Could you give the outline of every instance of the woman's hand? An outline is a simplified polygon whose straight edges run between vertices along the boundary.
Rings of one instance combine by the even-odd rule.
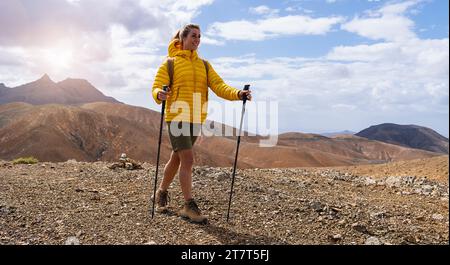
[[[252,98],[251,94],[251,90],[240,90],[238,96],[242,101],[245,98],[250,101]]]
[[[169,86],[167,91],[162,91],[164,90],[159,91],[157,95],[158,100],[163,101],[167,100],[168,97],[169,99],[171,92],[170,94],[171,90]]]

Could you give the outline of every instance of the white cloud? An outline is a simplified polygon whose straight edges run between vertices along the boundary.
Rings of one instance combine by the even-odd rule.
[[[296,15],[298,16],[288,16],[264,19],[255,21],[255,22],[244,20],[225,22],[217,22],[212,24],[208,29],[206,33],[209,36],[216,36],[228,40],[246,40],[259,41],[271,38],[288,35],[321,35],[325,34],[331,30],[332,26],[343,21],[343,17],[331,17],[313,18],[306,16]]]
[[[149,90],[157,67],[164,59],[159,50],[167,50],[168,43],[176,30],[199,14],[202,6],[212,4],[212,0],[195,1],[179,0],[160,1],[156,0],[118,0],[98,1],[88,0],[66,1],[54,0],[28,1],[2,0],[0,4],[0,23],[1,27],[0,42],[0,81],[12,87],[37,79],[47,72],[54,81],[59,81],[69,77],[86,79],[103,92],[120,100],[131,102],[146,102],[151,104]]]
[[[384,15],[401,15],[407,11],[410,8],[416,5],[422,1],[423,0],[408,0],[408,1],[390,4],[388,4],[381,8],[378,12]]]
[[[105,38],[108,38],[110,28],[114,25],[121,25],[128,31],[134,33],[141,31],[156,30],[161,39],[169,38],[177,28],[190,21],[199,14],[202,6],[211,4],[213,0],[190,1],[186,0],[168,0],[164,1],[154,0],[142,0],[138,1],[126,0],[116,0],[100,1],[86,0],[68,1],[52,0],[28,1],[4,0],[0,3],[0,25],[2,25],[2,34],[0,34],[0,46],[47,46],[56,40],[65,39],[75,40],[82,36],[96,34],[103,34]]]
[[[292,5],[294,6],[289,6],[285,8],[285,11],[290,12],[297,12],[307,14],[311,14],[316,13],[312,10],[311,9],[307,9],[299,5]]]
[[[190,0],[166,0],[164,1],[156,1],[156,2],[160,3],[160,6],[165,6],[173,10],[181,10],[191,12],[198,12],[199,9],[204,6],[212,4],[215,0],[198,0],[194,1]],[[150,0],[141,0],[141,2],[153,4],[155,1]]]
[[[271,9],[268,7],[264,5],[260,5],[262,6],[252,7],[250,9],[249,8],[250,12],[250,13],[259,14],[266,14],[270,13]]]
[[[222,41],[219,41],[215,39],[213,39],[207,36],[203,35],[201,38],[201,43],[204,44],[213,45],[222,46],[226,44]]]
[[[355,110],[357,107],[353,105],[345,104],[336,104],[332,105],[332,107],[333,108],[339,111],[340,110]]]
[[[249,9],[250,13],[260,15],[264,15],[268,17],[270,17],[277,16],[279,12],[279,9],[272,9],[267,6],[263,5],[259,5],[261,6],[254,7],[250,7]]]
[[[284,11],[290,12],[294,12],[296,9],[293,7],[288,7],[284,9],[286,10]]]
[[[279,101],[280,111],[290,114],[280,116],[280,127],[287,128],[293,121],[297,126],[297,130],[310,131],[328,130],[333,128],[358,130],[373,124],[377,120],[381,123],[387,121],[401,123],[412,123],[433,126],[425,122],[433,122],[436,128],[436,121],[448,115],[449,77],[449,43],[448,39],[422,40],[416,39],[401,43],[394,42],[369,45],[346,46],[334,47],[327,56],[316,58],[279,58],[259,59],[254,55],[232,58],[231,57],[211,59],[212,65],[228,83],[240,86],[246,83],[252,83],[253,96],[256,101],[275,100]],[[440,132],[449,133],[441,119]]]
[[[278,100],[280,104],[280,127],[306,131],[335,130],[350,129],[355,131],[378,121],[418,123],[413,119],[440,122],[448,134],[449,39],[420,40],[414,33],[414,22],[405,15],[420,1],[391,2],[375,11],[368,11],[342,25],[342,29],[379,41],[380,43],[333,47],[325,56],[315,58],[285,57],[261,59],[255,53],[234,57],[208,58],[215,69],[228,84],[238,87],[251,82],[255,100]],[[87,79],[103,92],[129,104],[139,105],[157,109],[151,98],[150,87],[158,66],[163,61],[168,42],[177,28],[193,19],[199,14],[202,6],[212,4],[211,0],[198,1],[174,0],[161,2],[154,0],[127,1],[123,0],[98,1],[88,0],[61,1],[57,0],[26,1],[0,0],[0,81],[11,87],[37,79],[46,71],[55,81],[70,77]],[[227,40],[263,40],[285,36],[327,34],[338,24],[344,22],[343,17],[330,17],[314,18],[309,16],[294,15],[279,17],[265,17],[256,21],[242,20],[213,23],[202,37],[202,44],[224,45]],[[269,15],[274,9],[258,8],[259,15]],[[52,58],[61,58],[60,62],[48,62]],[[33,14],[34,21],[27,19]],[[70,58],[77,58],[69,64]],[[49,16],[48,8],[53,10]]]
[[[328,54],[327,58],[331,60],[350,61],[380,61],[384,59],[394,58],[401,53],[401,46],[393,43],[378,43],[373,45],[342,46],[334,47],[330,53]]]
[[[402,3],[388,4],[376,11],[367,11],[365,16],[361,17],[358,16],[341,26],[342,29],[351,32],[355,33],[367,38],[376,40],[399,41],[410,40],[408,39],[416,38],[416,34],[414,32],[414,22],[403,14],[409,9],[417,4],[421,1],[407,1]]]
[[[152,12],[143,8],[134,1],[122,1],[118,0],[106,1],[78,0],[80,1],[70,3],[66,1],[50,0],[42,0],[38,3],[34,1],[21,1],[8,0],[0,2],[0,23],[2,26],[2,33],[0,36],[0,45],[43,46],[47,46],[54,41],[62,38],[75,39],[81,35],[93,33],[103,33],[107,36],[106,32],[112,24],[120,24],[126,27],[130,31],[134,31],[143,30],[160,26],[163,16],[157,12]],[[153,1],[155,6],[158,3]]]
[[[0,47],[0,83],[4,83],[6,86],[13,87],[22,84],[31,81],[26,78],[31,74],[28,68],[29,63],[26,56],[26,52],[20,47]]]

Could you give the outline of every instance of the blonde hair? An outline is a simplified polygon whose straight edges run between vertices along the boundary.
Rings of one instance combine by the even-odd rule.
[[[196,29],[200,30],[200,26],[196,24],[187,24],[177,31],[172,40],[176,40],[175,39],[179,40],[182,45],[183,43],[183,39],[187,37],[191,31],[192,29]]]

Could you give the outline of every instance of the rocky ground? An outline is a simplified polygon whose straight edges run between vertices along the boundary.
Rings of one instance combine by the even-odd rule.
[[[376,178],[394,176],[419,176],[431,180],[443,183],[449,183],[449,159],[448,155],[444,155],[431,158],[420,159],[401,161],[389,163],[373,165],[362,165],[342,167],[334,167],[333,169],[344,172],[348,172],[357,175],[364,175]]]
[[[438,181],[413,175],[373,177],[330,168],[264,169],[239,170],[236,178],[230,222],[226,222],[230,183],[230,168],[195,167],[193,179],[193,193],[200,207],[209,217],[209,223],[205,225],[191,223],[177,216],[176,211],[182,207],[182,196],[177,179],[170,190],[170,214],[155,214],[155,219],[150,219],[151,207],[149,201],[153,188],[154,165],[143,164],[144,170],[108,169],[109,163],[102,162],[90,163],[71,161],[63,163],[40,163],[32,165],[14,165],[10,162],[0,160],[0,244],[292,244],[296,245],[321,244],[449,244],[449,199],[448,176],[442,178],[448,181]],[[158,181],[162,181],[160,172]]]

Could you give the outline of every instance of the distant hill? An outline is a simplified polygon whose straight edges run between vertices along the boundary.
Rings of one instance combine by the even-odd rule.
[[[432,130],[433,129],[415,125],[401,125],[389,123],[372,126],[356,134],[358,136],[373,140],[399,145],[406,147],[414,148],[446,154],[449,154],[449,139]]]
[[[0,84],[0,104],[15,102],[23,102],[35,105],[52,104],[61,104],[70,105],[94,102],[100,102],[121,103],[114,98],[106,96],[87,81],[82,79],[67,79],[57,83],[53,82],[46,73],[42,78],[27,84],[12,88],[6,87],[4,84]]]
[[[1,98],[6,91],[7,87],[3,84],[5,83],[0,83],[0,101],[1,103]]]
[[[354,135],[356,132],[351,131],[347,130],[343,130],[345,131],[335,132],[325,133],[321,133],[320,135],[332,138],[337,136],[344,135]]]
[[[78,161],[115,161],[121,153],[127,153],[131,158],[152,163],[156,161],[160,114],[148,109],[115,103],[97,102],[73,106],[57,104],[35,105],[24,103],[12,103],[0,105],[0,159],[11,160],[15,158],[32,155],[43,161],[65,161],[72,158]],[[317,134],[286,133],[279,135],[277,146],[268,148],[258,146],[261,136],[255,137],[246,136],[242,138],[239,156],[239,168],[253,168],[327,166],[370,164],[430,157],[440,154],[388,144],[351,135],[334,138],[328,138]],[[229,167],[233,164],[236,145],[236,137],[201,137],[194,149],[196,164],[223,167]],[[164,130],[161,153],[161,161],[167,162],[171,151],[166,131]],[[216,123],[215,127],[220,128],[221,124]]]
[[[43,161],[64,161],[73,158],[79,161],[113,161],[122,153],[127,153],[131,158],[152,163],[156,162],[160,113],[148,109],[115,103],[97,102],[73,106],[67,106],[58,104],[34,105],[23,103],[0,104],[0,159],[10,160],[19,157],[32,155]],[[267,148],[258,146],[260,137],[243,136],[239,153],[239,167],[244,168],[258,167],[262,168],[281,167],[330,166],[382,163],[386,162],[431,157],[440,154],[375,141],[351,135],[333,138],[329,138],[316,134],[287,133],[279,135],[277,146]],[[196,164],[214,166],[227,167],[233,164],[236,145],[236,137],[201,137],[194,149]],[[162,161],[168,161],[171,150],[166,131],[164,131],[161,153]]]
[[[121,153],[127,153],[132,159],[155,163],[159,131],[160,113],[149,109],[127,105],[103,94],[85,80],[77,79],[67,79],[56,84],[45,74],[40,80],[14,88],[10,88],[0,85],[0,111],[0,159],[10,160],[18,157],[34,156],[41,161],[65,161],[72,158],[78,161],[115,161]],[[277,145],[269,148],[259,146],[259,142],[264,136],[242,136],[238,166],[241,168],[306,167],[371,164],[431,157],[440,153],[414,149],[367,139],[350,134],[340,134],[331,138],[320,135],[292,132],[279,135]],[[216,137],[200,137],[194,149],[196,164],[223,167],[233,166],[237,136],[218,136]],[[171,150],[166,131],[164,130],[161,153],[161,161],[168,161]],[[225,128],[236,133],[235,128],[214,122],[215,136]]]

